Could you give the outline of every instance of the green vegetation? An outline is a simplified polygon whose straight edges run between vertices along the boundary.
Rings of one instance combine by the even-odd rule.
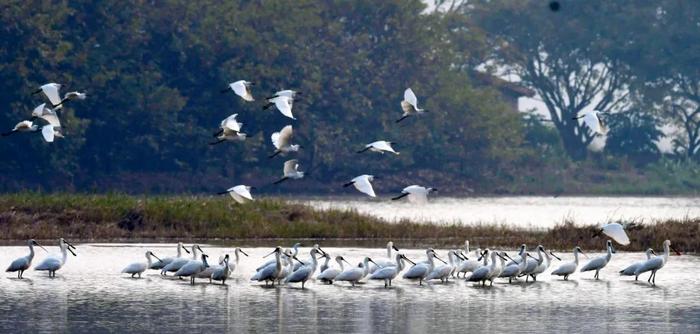
[[[331,239],[374,240],[381,243],[388,239],[416,246],[458,246],[466,239],[481,247],[514,247],[523,242],[531,245],[542,244],[555,249],[567,250],[577,244],[587,249],[600,249],[603,244],[600,239],[590,239],[595,231],[595,226],[577,226],[568,221],[551,229],[531,230],[491,224],[464,226],[456,224],[427,224],[404,221],[390,223],[351,211],[330,210],[318,211],[302,205],[292,204],[277,200],[261,200],[239,206],[227,198],[197,197],[135,197],[123,195],[46,195],[31,193],[20,194],[0,196],[0,240],[10,241],[34,238],[43,240],[64,237],[69,239],[90,241],[204,239]],[[632,244],[622,250],[643,250],[649,246],[661,245],[664,239],[670,239],[681,249],[692,251],[700,250],[700,220],[690,219],[682,221],[673,221],[642,224],[630,234]]]

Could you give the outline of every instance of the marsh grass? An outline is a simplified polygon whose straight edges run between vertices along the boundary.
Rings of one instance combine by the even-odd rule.
[[[190,239],[355,239],[384,241],[390,239],[414,246],[432,245],[436,247],[459,246],[468,238],[473,246],[514,248],[523,243],[530,245],[542,244],[557,250],[570,250],[575,244],[590,250],[604,249],[604,239],[591,237],[595,231],[595,226],[580,226],[568,219],[550,229],[532,229],[515,227],[505,224],[476,224],[472,225],[419,223],[406,220],[389,222],[351,210],[316,210],[301,204],[295,204],[276,199],[264,199],[243,205],[235,204],[229,197],[169,196],[140,197],[118,194],[90,195],[19,193],[0,196],[0,240],[49,239],[60,237],[88,241]],[[700,247],[700,218],[640,223],[629,233],[633,244],[618,249],[639,252],[649,246],[658,248],[665,239],[670,239],[682,250],[696,252]]]

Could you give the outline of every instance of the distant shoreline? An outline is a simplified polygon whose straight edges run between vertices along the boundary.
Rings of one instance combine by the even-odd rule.
[[[500,247],[511,249],[522,243],[534,246],[540,243],[551,249],[567,251],[577,245],[590,250],[603,249],[604,240],[591,237],[597,228],[591,225],[579,226],[569,221],[547,229],[530,229],[500,224],[482,224],[470,225],[421,223],[404,220],[389,222],[351,210],[316,210],[307,206],[274,199],[264,199],[242,205],[236,204],[228,197],[170,196],[87,195],[20,193],[0,195],[0,244],[18,244],[27,239],[49,240],[61,237],[82,242],[163,242],[200,240],[227,243],[238,241],[248,244],[268,245],[273,241],[283,244],[296,240],[326,240],[329,244],[379,246],[389,240],[400,241],[408,247],[461,247],[465,239],[470,241],[472,248]],[[700,247],[700,217],[681,220],[671,220],[645,224],[630,232],[631,245],[617,248],[621,251],[642,251],[649,247],[659,248],[664,239],[671,239],[676,246],[685,252],[697,252]]]

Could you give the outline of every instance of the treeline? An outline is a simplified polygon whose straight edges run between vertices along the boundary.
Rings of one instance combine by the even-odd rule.
[[[674,123],[680,130],[675,142],[679,156],[695,157],[692,131],[669,112],[690,102],[685,94],[672,95],[688,80],[697,80],[692,43],[697,34],[692,8],[676,9],[680,2],[563,2],[560,10],[554,13],[541,1],[499,1],[439,2],[438,10],[430,10],[419,0],[359,1],[103,1],[10,1],[1,5],[0,72],[0,125],[8,129],[28,115],[41,101],[30,93],[44,82],[58,82],[88,93],[88,100],[66,106],[63,114],[65,139],[49,145],[32,135],[12,136],[0,141],[0,190],[11,191],[26,188],[63,191],[196,192],[216,190],[244,182],[268,192],[278,191],[264,186],[281,175],[282,159],[267,159],[272,150],[269,135],[291,122],[304,149],[298,154],[303,170],[312,171],[307,180],[284,185],[284,191],[337,191],[336,182],[366,173],[385,176],[381,192],[393,191],[411,183],[427,183],[457,194],[469,188],[478,192],[567,191],[580,189],[564,180],[554,187],[541,186],[557,170],[575,173],[616,165],[608,171],[648,177],[649,163],[663,176],[667,162],[651,143],[660,138],[659,126]],[[470,74],[480,64],[519,72],[524,84],[539,93],[556,114],[561,114],[562,125],[521,118],[494,88],[477,83]],[[587,91],[564,98],[572,85],[604,94],[613,89],[605,108],[615,112],[609,119],[611,129],[605,153],[587,157],[586,146],[591,134],[567,119],[584,102],[601,103]],[[293,109],[299,121],[290,121],[272,110],[262,110],[262,97],[285,87],[305,92]],[[236,112],[249,138],[243,143],[207,145],[221,120]],[[401,113],[399,105],[405,87],[412,87],[430,114],[395,124]],[[256,103],[246,103],[235,96],[218,93],[230,82],[243,79],[255,82]],[[366,143],[382,139],[396,142],[400,157],[355,154]],[[691,190],[696,174],[692,174],[676,183]],[[590,84],[576,83],[588,74]]]

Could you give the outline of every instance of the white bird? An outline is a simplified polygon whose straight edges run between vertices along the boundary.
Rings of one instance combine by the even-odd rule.
[[[449,276],[450,276],[455,268],[455,258],[458,257],[457,252],[451,249],[448,253],[448,264],[444,264],[433,268],[425,279],[426,281],[436,279],[440,279],[441,283],[442,282],[448,281]]]
[[[177,256],[175,257],[167,257],[158,261],[154,262],[150,267],[150,269],[154,269],[156,270],[161,269],[170,263],[177,258],[181,258],[181,250],[183,250],[187,253],[189,253],[189,251],[183,246],[182,242],[178,242],[177,247]]]
[[[542,245],[538,245],[537,248],[538,258],[536,259],[530,255],[526,262],[526,266],[524,270],[520,273],[519,277],[526,276],[526,282],[528,282],[531,276],[535,282],[536,280],[536,275],[535,273],[545,261],[545,257],[542,253],[547,253]]]
[[[243,185],[237,185],[217,194],[221,195],[228,194],[239,204],[243,204],[249,201],[253,201],[254,200],[250,192],[254,187]]]
[[[241,132],[241,130],[243,123],[238,122],[236,119],[239,114],[233,114],[224,119],[220,124],[220,129],[213,135],[217,140],[217,141],[209,143],[209,145],[215,145],[221,143],[225,141],[243,141],[247,138],[247,134]]]
[[[393,154],[399,155],[400,153],[395,151],[391,145],[395,143],[387,141],[386,141],[380,140],[382,141],[376,141],[365,145],[365,148],[357,152],[358,153],[362,153],[369,150],[369,151],[384,154],[384,152],[395,153]]]
[[[163,267],[160,273],[165,276],[167,275],[167,272],[177,272],[180,268],[186,264],[191,261],[198,261],[198,251],[203,252],[200,246],[195,243],[192,247],[192,259],[190,260],[183,258],[179,257],[175,259],[171,262]]]
[[[621,276],[635,276],[635,280],[638,280],[638,276],[635,275],[636,270],[643,265],[646,261],[647,260],[651,259],[653,253],[655,256],[656,254],[652,248],[648,248],[646,251],[646,260],[637,262],[632,264],[620,271],[619,272]]]
[[[398,252],[399,250],[392,241],[388,241],[386,246],[387,252],[387,258],[379,258],[374,262],[378,265],[371,265],[368,272],[372,273],[381,268],[389,267],[397,265],[392,256],[392,249]]]
[[[197,274],[205,270],[209,266],[207,260],[208,254],[201,254],[201,261],[197,260],[193,260],[188,262],[175,272],[174,276],[181,277],[190,277],[190,284],[195,285],[195,278]]]
[[[312,257],[311,257],[306,260],[295,263],[293,267],[293,271],[295,271],[301,267],[302,266],[310,264],[313,261]],[[312,248],[313,249],[315,249],[317,253],[323,255],[327,253],[320,248],[319,244],[314,244]],[[298,255],[298,248],[295,251],[294,257],[297,253]]]
[[[229,91],[230,88],[233,92],[237,95],[244,99],[245,101],[250,102],[255,101],[251,93],[251,86],[255,85],[254,83],[243,80],[240,80],[229,84],[229,88],[223,90],[220,92],[225,93]]]
[[[428,188],[416,185],[412,185],[407,187],[402,190],[401,195],[392,198],[392,200],[397,200],[407,196],[410,203],[423,203],[427,202],[427,197],[430,192],[435,192],[439,191],[435,188]]]
[[[416,264],[410,260],[402,254],[397,253],[394,265],[381,268],[377,270],[369,276],[369,280],[384,280],[385,288],[391,286],[392,281],[404,268],[403,259],[414,265]]]
[[[280,95],[267,99],[268,103],[262,108],[265,109],[269,108],[269,106],[274,105],[280,112],[283,115],[294,120],[297,120],[293,115],[292,111],[293,105],[295,99],[293,97],[285,95]]]
[[[625,246],[630,244],[630,240],[625,231],[623,225],[616,223],[612,223],[604,225],[600,230],[595,233],[593,237],[600,235],[601,233],[608,236],[618,243]]]
[[[290,256],[294,256],[298,255],[299,251],[299,247],[303,246],[302,245],[301,243],[295,243],[292,247],[293,251]],[[274,258],[268,261],[267,261],[261,265],[257,268],[256,267],[256,272],[276,262]],[[266,257],[273,254],[274,253],[269,253]],[[283,254],[281,255],[286,255],[284,254]]]
[[[30,120],[23,120],[15,125],[13,129],[10,131],[2,133],[2,136],[8,136],[18,132],[35,132],[39,131],[39,126]]]
[[[359,191],[371,197],[376,197],[375,193],[372,186],[371,181],[373,181],[375,177],[372,175],[363,174],[354,178],[349,182],[344,184],[343,187],[348,187],[352,185]]]
[[[260,269],[250,280],[265,281],[266,287],[270,281],[274,287],[274,281],[280,279],[280,274],[282,271],[282,262],[281,258],[282,248],[278,246],[270,253],[264,257],[274,254],[275,256],[275,262]],[[297,257],[293,255],[291,256],[298,261]]]
[[[151,259],[151,256],[159,260],[161,260],[157,256],[150,251],[147,251],[145,254],[147,261],[146,263],[141,262],[131,263],[120,272],[130,274],[133,279],[137,274],[140,279],[141,278],[141,274],[151,267],[153,263]]]
[[[565,263],[559,266],[558,268],[551,272],[551,275],[562,276],[564,280],[568,280],[568,276],[575,272],[579,264],[579,254],[587,255],[577,246],[573,249],[574,261]]]
[[[499,261],[492,271],[489,272],[487,278],[490,282],[490,286],[494,285],[493,284],[494,279],[499,277],[502,273],[505,267],[505,262],[506,260],[504,256],[507,253],[503,252],[493,252],[500,258],[496,260]]]
[[[527,253],[525,244],[522,244],[520,247],[516,257],[511,259],[506,265],[507,266],[509,266],[513,264],[517,264],[520,263],[521,259],[523,259],[522,255],[526,253]],[[524,259],[527,261],[527,258]]]
[[[340,268],[329,267],[321,272],[316,278],[321,281],[326,283],[333,284],[333,280],[342,272],[344,271],[344,266],[342,262],[344,261],[350,265],[342,256],[336,256],[335,260],[338,264]],[[326,253],[326,259],[331,257]]]
[[[35,270],[40,271],[48,271],[50,277],[55,277],[55,272],[63,267],[67,260],[67,252],[70,252],[73,256],[77,256],[73,250],[75,250],[75,247],[63,238],[59,238],[59,246],[61,253],[60,255],[52,255],[48,256],[41,262],[36,266],[35,265]]]
[[[607,265],[611,258],[613,253],[615,252],[612,245],[612,241],[608,240],[606,243],[607,252],[605,255],[599,256],[591,260],[579,270],[583,272],[595,270],[594,278],[597,280],[599,279],[599,271]]]
[[[466,278],[466,272],[472,272],[478,268],[481,264],[477,260],[471,259],[471,260],[467,258],[467,254],[469,254],[470,250],[469,246],[469,242],[470,241],[466,240],[464,249],[465,253],[462,255],[465,256],[465,260],[461,262],[457,268],[457,277],[459,277],[459,273],[463,273]],[[475,258],[479,258],[482,249],[476,249],[475,252]]]
[[[491,253],[491,262],[489,265],[485,265],[478,268],[468,277],[467,277],[466,281],[477,282],[481,282],[483,287],[486,280],[490,280],[491,286],[493,283],[494,273],[496,273],[498,264],[497,257],[500,257],[502,261],[506,260],[496,251],[491,252],[490,250],[486,249],[483,256],[486,257]]]
[[[229,260],[229,256],[227,253],[223,259],[223,264],[216,269],[211,273],[210,278],[211,280],[220,281],[222,282],[222,285],[225,285],[225,281],[229,276],[231,271],[230,269]]]
[[[272,184],[278,184],[288,179],[300,179],[304,177],[304,172],[298,170],[299,166],[297,159],[292,159],[284,162],[283,173],[283,177]]]
[[[317,254],[325,254],[320,250],[313,247],[310,251],[310,263],[306,263],[287,276],[284,283],[295,283],[302,282],[302,289],[306,288],[305,287],[305,282],[312,277],[316,270],[318,263],[316,257]]]
[[[351,267],[342,271],[342,272],[335,277],[335,281],[347,281],[351,283],[353,287],[363,278],[368,275],[369,263],[373,263],[376,265],[372,259],[366,256],[363,260],[363,267]]]
[[[42,136],[43,136],[46,142],[53,142],[55,137],[63,138],[61,131],[60,133],[61,125],[60,120],[55,110],[58,109],[50,109],[45,106],[45,103],[42,104],[36,107],[32,112],[32,120],[39,118],[47,123],[41,127]]]
[[[681,255],[681,253],[671,245],[671,241],[666,239],[663,243],[664,252],[661,256],[656,256],[644,262],[635,272],[635,276],[638,276],[643,273],[650,271],[652,272],[649,277],[648,282],[655,286],[655,279],[657,271],[664,267],[668,260],[670,253],[669,248],[673,249],[673,250],[677,255]]]
[[[53,83],[48,83],[41,86],[37,90],[32,93],[32,95],[37,94],[43,92],[53,106],[59,109],[62,102],[62,100],[60,97],[59,91],[62,86],[61,84]]]
[[[56,105],[53,106],[56,108],[62,107],[63,104],[68,101],[77,100],[85,100],[87,96],[87,94],[83,92],[73,91],[65,94],[63,99]]]
[[[298,152],[302,145],[295,144],[291,144],[291,140],[293,135],[293,130],[292,125],[287,125],[278,132],[273,133],[271,136],[271,140],[275,149],[274,153],[268,158],[272,158],[277,155],[281,153],[286,154],[290,152]]]
[[[244,251],[238,247],[237,246],[234,250],[234,254],[235,258],[234,262],[232,263],[229,261],[228,265],[229,269],[229,275],[235,271],[235,270],[238,266],[240,258],[241,253],[247,257],[250,256]],[[219,258],[219,263],[223,262],[223,258]]]
[[[595,134],[605,135],[608,132],[606,127],[598,115],[602,113],[597,110],[593,110],[585,112],[581,115],[572,118],[575,120],[582,118],[585,125]]]
[[[33,239],[29,239],[27,243],[29,248],[29,254],[23,257],[18,258],[13,261],[6,270],[6,272],[18,272],[17,278],[22,280],[23,276],[23,272],[30,267],[35,254],[33,246],[35,245],[40,247],[46,251],[46,249]]]
[[[267,97],[266,100],[268,100],[281,96],[285,96],[293,98],[298,98],[298,96],[304,94],[300,91],[292,90],[281,90],[276,92],[271,96]],[[269,107],[269,106],[270,105],[266,106]]]
[[[547,250],[543,251],[544,256],[544,261],[541,262],[530,275],[533,279],[535,282],[537,276],[547,270],[551,264],[552,260],[550,256],[552,256],[560,261],[562,260],[551,251],[552,250],[546,251]]]
[[[395,122],[398,123],[410,116],[423,113],[429,111],[427,110],[418,108],[417,98],[415,94],[411,88],[407,88],[404,93],[404,98],[400,103],[403,113],[402,117]]]
[[[511,259],[512,263],[508,265],[504,268],[499,276],[500,277],[509,279],[509,283],[512,283],[512,280],[515,279],[517,280],[517,276],[521,274],[525,270],[527,266],[527,256],[530,255],[527,252],[520,254],[518,263],[516,262],[506,254],[505,256]]]
[[[423,280],[431,273],[434,267],[434,259],[438,259],[445,264],[447,263],[438,257],[433,249],[426,250],[427,261],[423,262],[417,263],[409,269],[407,271],[403,276],[404,279],[415,280],[419,280],[419,284],[422,285]]]

